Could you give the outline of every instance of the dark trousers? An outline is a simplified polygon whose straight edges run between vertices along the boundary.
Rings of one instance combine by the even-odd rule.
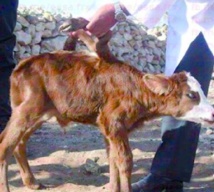
[[[0,132],[1,132],[7,122],[8,121],[11,114],[11,111],[9,99],[9,78],[12,71],[15,65],[15,61],[13,55],[13,51],[16,41],[15,35],[13,33],[16,23],[17,14],[18,0],[1,0],[0,3]]]
[[[162,142],[157,151],[152,163],[151,172],[155,174],[177,180],[188,182],[190,181],[193,169],[195,156],[199,138],[200,130],[200,126],[197,124],[189,122],[184,122],[184,124],[177,129],[171,130],[164,133],[162,138]],[[213,69],[214,59],[213,55],[210,50],[206,42],[202,33],[201,32],[191,44],[184,57],[177,68],[175,72],[186,71],[190,72],[200,83],[205,94],[207,95]]]

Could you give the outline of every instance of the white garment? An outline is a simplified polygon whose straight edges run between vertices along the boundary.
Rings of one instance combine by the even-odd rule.
[[[181,60],[185,54],[189,46],[199,33],[202,32],[205,38],[207,43],[213,54],[214,54],[214,0],[122,0],[121,3],[123,3],[129,11],[132,14],[138,19],[145,25],[150,28],[156,24],[166,11],[168,11],[168,32],[167,36],[166,59],[166,67],[165,71],[166,75],[171,75],[175,70]]]

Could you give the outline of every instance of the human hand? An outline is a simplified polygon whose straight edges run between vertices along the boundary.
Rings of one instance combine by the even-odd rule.
[[[94,15],[88,24],[87,23],[86,29],[94,35],[98,37],[100,37],[109,31],[112,26],[116,23],[115,17],[115,13],[114,4],[107,4],[98,9],[98,10]]]

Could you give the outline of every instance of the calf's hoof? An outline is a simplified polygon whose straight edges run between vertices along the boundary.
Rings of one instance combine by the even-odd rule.
[[[30,189],[35,190],[47,189],[46,188],[43,184],[36,182],[34,183],[26,184],[24,185]]]
[[[36,184],[25,185],[30,189],[37,190],[43,189],[46,189],[45,185],[44,185],[40,183]]]

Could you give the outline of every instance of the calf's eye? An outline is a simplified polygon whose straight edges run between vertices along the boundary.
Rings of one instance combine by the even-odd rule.
[[[187,97],[191,99],[197,99],[197,94],[196,94],[192,92],[191,92],[187,94]]]

